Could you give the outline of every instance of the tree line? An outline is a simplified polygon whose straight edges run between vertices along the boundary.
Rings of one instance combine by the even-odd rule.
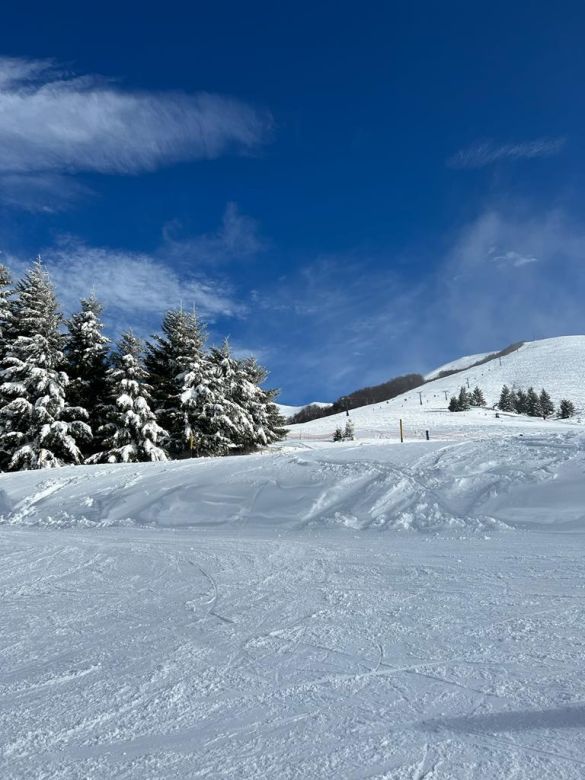
[[[308,405],[287,420],[287,424],[294,424],[303,423],[374,403],[379,403],[396,397],[425,383],[424,376],[415,373],[396,377],[386,382],[373,386],[365,387],[340,397],[330,407],[321,407],[315,404]]]
[[[555,406],[548,392],[543,388],[539,395],[532,386],[526,390],[510,388],[504,384],[497,406],[500,411],[513,412],[530,416],[547,418],[555,414]],[[477,385],[471,393],[465,386],[461,386],[459,394],[451,397],[448,408],[450,412],[466,411],[473,407],[485,407],[486,403],[482,391]],[[569,399],[561,399],[556,417],[565,419],[572,417],[575,413],[575,406]]]
[[[548,392],[543,388],[539,395],[532,386],[526,391],[509,387],[505,384],[502,389],[498,403],[498,408],[503,411],[514,412],[530,416],[547,418],[555,414],[555,406]],[[557,417],[564,419],[572,417],[575,413],[575,408],[573,402],[567,399],[561,399],[557,413]]]
[[[458,395],[451,397],[448,408],[452,412],[464,411],[468,410],[472,407],[485,407],[486,405],[485,399],[482,391],[477,385],[471,393],[465,386],[462,386]]]
[[[24,470],[84,463],[158,461],[194,456],[212,456],[249,452],[285,437],[284,421],[275,403],[277,391],[262,388],[268,372],[251,357],[239,360],[232,355],[227,339],[221,347],[208,347],[205,327],[195,313],[173,308],[164,315],[160,332],[144,343],[129,330],[122,335],[114,348],[103,332],[102,307],[93,294],[81,301],[81,309],[68,320],[64,320],[53,284],[39,259],[14,286],[7,269],[0,265],[0,469],[5,470]]]

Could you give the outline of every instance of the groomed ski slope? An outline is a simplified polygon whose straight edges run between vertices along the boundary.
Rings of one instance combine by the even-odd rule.
[[[412,780],[578,778],[585,776],[585,681],[582,674],[585,643],[585,430],[574,427],[552,432],[543,421],[529,433],[456,442],[291,443],[279,451],[236,458],[157,464],[83,467],[0,476],[1,503],[0,544],[0,776],[10,778],[133,778],[393,778]]]
[[[432,438],[460,439],[494,435],[498,436],[533,430],[541,421],[515,415],[502,415],[497,420],[492,407],[497,403],[503,385],[526,389],[533,385],[539,393],[544,386],[557,406],[562,397],[572,400],[577,410],[576,423],[585,418],[585,336],[567,336],[526,343],[516,351],[504,357],[441,379],[435,380],[386,402],[350,410],[357,439],[377,438],[394,439],[398,438],[399,422],[402,417],[407,440],[425,438],[425,431],[429,430]],[[290,426],[290,439],[331,438],[336,426],[345,427],[346,415],[342,413],[295,426]],[[462,384],[473,389],[477,384],[483,390],[488,408],[464,414],[447,412],[449,397],[458,393]],[[550,429],[558,430],[563,424],[550,419],[547,423]]]

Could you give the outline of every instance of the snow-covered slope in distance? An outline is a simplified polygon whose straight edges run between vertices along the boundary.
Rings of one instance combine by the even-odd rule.
[[[424,376],[425,380],[429,381],[438,377],[442,372],[449,371],[459,371],[469,367],[495,353],[493,352],[489,352],[485,353],[480,353],[473,355],[464,356],[444,364],[435,369]]]
[[[358,438],[396,438],[398,434],[398,421],[402,418],[407,437],[421,438],[428,429],[431,435],[449,439],[501,436],[507,433],[534,430],[534,426],[542,424],[547,431],[568,424],[550,419],[545,422],[530,418],[503,414],[497,419],[491,407],[497,403],[503,385],[525,389],[533,385],[537,391],[544,387],[557,405],[562,398],[573,400],[578,414],[569,424],[579,424],[585,409],[585,336],[568,336],[528,342],[509,355],[431,382],[386,402],[365,406],[351,411],[351,416]],[[449,413],[447,409],[450,396],[457,393],[462,385],[481,386],[489,408],[461,413]],[[345,426],[346,416],[342,413],[290,427],[289,438],[329,437],[337,426]]]
[[[327,408],[333,405],[329,402],[319,402],[315,401],[304,405],[298,406],[289,405],[278,403],[277,405],[281,413],[286,419],[296,414],[304,409],[308,406],[317,406],[321,408]]]

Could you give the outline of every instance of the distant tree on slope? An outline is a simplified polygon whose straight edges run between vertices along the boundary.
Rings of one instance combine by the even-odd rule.
[[[567,419],[575,415],[575,406],[571,401],[563,398],[560,402],[558,417],[563,419]]]
[[[554,413],[555,409],[554,404],[550,396],[543,387],[541,391],[539,398],[540,411],[543,417],[549,417]]]
[[[539,397],[533,387],[530,387],[527,392],[526,399],[526,412],[529,416],[538,417],[542,416]]]
[[[515,400],[514,393],[509,389],[507,385],[504,385],[502,388],[498,404],[498,408],[502,411],[511,412],[515,411]]]
[[[486,407],[486,402],[483,393],[479,386],[476,386],[473,391],[471,395],[471,406],[476,407]]]
[[[470,409],[471,405],[471,396],[468,392],[465,386],[461,386],[458,398],[458,403],[459,407],[458,411],[465,411]]]
[[[519,414],[528,414],[528,400],[527,395],[522,389],[518,389],[514,395],[514,407],[515,411]]]

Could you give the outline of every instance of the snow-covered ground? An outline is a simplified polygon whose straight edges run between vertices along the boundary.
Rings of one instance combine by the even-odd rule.
[[[542,421],[510,437],[487,433],[480,440],[414,442],[292,443],[275,452],[244,457],[162,464],[94,466],[0,476],[2,522],[0,526],[0,776],[10,778],[371,778],[519,778],[582,778],[585,774],[585,681],[582,673],[585,638],[585,431],[577,426],[554,429]]]
[[[490,409],[450,415],[444,398],[464,383],[480,384],[492,404],[504,383],[548,388],[555,401],[567,396],[585,411],[585,336],[529,343],[510,356],[422,387],[395,400],[351,411],[358,441],[333,444],[325,440],[345,414],[294,427],[288,441],[271,451],[243,457],[134,465],[107,465],[0,475],[0,777],[20,779],[183,778],[384,778],[416,780],[583,778],[585,774],[585,430],[580,417],[568,422],[495,415]],[[404,419],[405,444],[398,443],[398,419]]]

